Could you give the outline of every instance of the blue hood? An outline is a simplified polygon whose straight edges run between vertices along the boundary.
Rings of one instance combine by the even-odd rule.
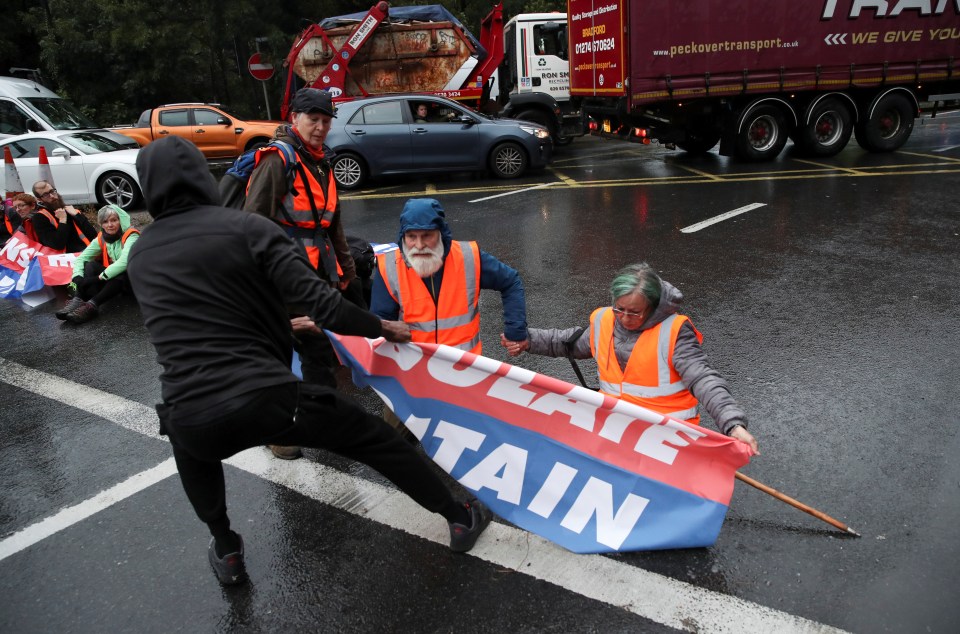
[[[402,245],[404,233],[410,230],[439,230],[444,248],[444,254],[448,253],[452,239],[450,229],[445,219],[445,213],[438,200],[427,198],[408,199],[400,215],[400,227],[398,235],[398,244]]]

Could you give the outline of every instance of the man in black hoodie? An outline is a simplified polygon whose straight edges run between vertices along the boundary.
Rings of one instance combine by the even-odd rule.
[[[211,530],[208,558],[222,584],[239,583],[245,579],[242,537],[231,529],[226,509],[222,460],[242,450],[267,444],[295,445],[326,449],[367,464],[383,474],[423,507],[444,516],[450,524],[451,550],[468,551],[491,519],[489,510],[475,499],[458,504],[424,459],[380,418],[366,413],[354,402],[330,387],[299,383],[290,370],[293,343],[289,313],[305,315],[298,328],[327,328],[340,334],[379,337],[395,342],[409,342],[410,332],[403,322],[385,321],[345,300],[330,286],[321,281],[290,238],[272,222],[256,214],[220,207],[217,185],[201,152],[190,142],[172,136],[152,143],[141,150],[136,164],[148,208],[155,221],[144,230],[129,258],[127,270],[161,367],[160,432],[169,436],[184,489],[198,516]]]

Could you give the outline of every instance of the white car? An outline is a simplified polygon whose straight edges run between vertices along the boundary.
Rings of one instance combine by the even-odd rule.
[[[135,164],[140,149],[125,148],[110,137],[95,131],[54,131],[50,132],[35,132],[0,140],[0,153],[9,148],[22,185],[29,194],[34,182],[41,180],[39,161],[40,146],[44,147],[55,188],[67,204],[116,204],[127,210],[135,210],[143,199]]]

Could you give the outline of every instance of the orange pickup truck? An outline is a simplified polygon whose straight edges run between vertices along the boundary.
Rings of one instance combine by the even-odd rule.
[[[244,121],[226,113],[215,104],[185,103],[161,106],[143,111],[135,126],[110,129],[133,139],[142,147],[154,140],[170,135],[180,136],[195,143],[208,159],[233,158],[250,149],[268,143],[272,138],[277,127],[284,122],[278,121]]]

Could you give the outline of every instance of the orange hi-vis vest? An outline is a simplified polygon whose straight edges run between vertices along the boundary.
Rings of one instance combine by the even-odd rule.
[[[418,273],[406,263],[401,248],[378,258],[379,271],[389,293],[400,307],[399,319],[407,323],[411,331],[412,342],[421,343],[439,343],[477,354],[481,354],[479,302],[480,280],[480,252],[476,242],[461,242],[453,241],[444,262],[440,293],[436,303]]]
[[[111,264],[105,242],[103,239],[102,233],[98,233],[97,240],[101,250],[102,263],[104,268],[108,267]],[[121,247],[124,245],[130,235],[141,233],[137,229],[130,227],[123,234],[120,239],[121,241]]]
[[[697,405],[697,401],[673,366],[672,361],[675,346],[681,326],[689,321],[688,317],[674,313],[656,326],[642,332],[635,344],[625,369],[621,370],[614,348],[615,315],[610,307],[596,309],[591,317],[590,336],[591,351],[597,363],[601,392],[687,422],[698,425],[700,420]],[[697,337],[702,343],[702,334],[694,328]]]
[[[34,242],[40,242],[39,238],[33,225],[31,218],[27,217],[22,224],[24,233]],[[39,207],[32,213],[38,213],[44,215],[56,230],[59,226],[59,222],[54,214],[45,209]],[[77,224],[73,222],[73,227],[85,245],[89,245],[91,241],[86,236]],[[59,253],[65,253],[66,249],[55,250],[51,247],[47,247]]]
[[[305,248],[306,254],[314,268],[320,270],[322,265],[332,280],[335,272],[337,281],[342,277],[343,273],[335,254],[332,242],[326,235],[326,231],[334,221],[338,203],[336,183],[331,169],[328,175],[328,181],[325,196],[324,189],[311,170],[299,166],[292,170],[292,180],[290,188],[281,203],[283,211],[276,219],[281,225],[292,229],[287,233]],[[285,173],[289,171],[286,164],[286,155],[279,149],[269,145],[260,149],[255,156],[255,167],[269,151],[277,153],[283,162]]]

